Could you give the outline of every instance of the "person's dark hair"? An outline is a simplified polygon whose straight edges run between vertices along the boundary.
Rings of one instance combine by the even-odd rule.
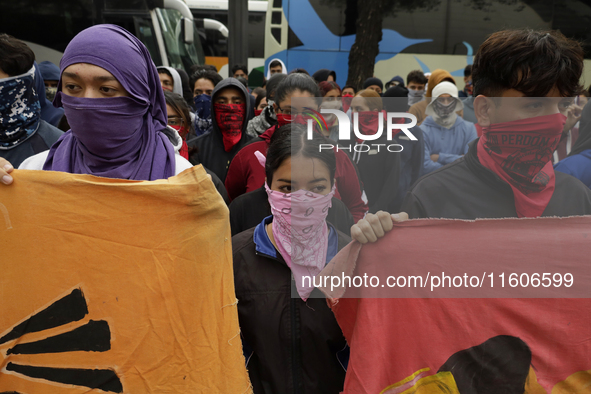
[[[237,77],[239,78],[235,78],[241,83],[245,86],[245,88],[249,89],[248,88],[248,81],[243,77]]]
[[[332,75],[333,76],[333,80],[336,81],[336,72],[332,70],[326,69],[321,69],[317,71],[311,76],[317,81],[315,82],[319,83],[325,81],[327,81],[328,77]]]
[[[289,74],[299,73],[302,74],[310,75],[308,71],[302,68],[296,68],[289,72]]]
[[[341,90],[341,89],[337,83],[332,81],[323,81],[318,84],[322,98],[323,97],[332,90],[338,90],[340,96],[342,91]]]
[[[218,83],[222,81],[223,78],[216,72],[209,70],[201,70],[192,74],[190,80],[190,85],[192,92],[195,87],[195,83],[200,79],[206,79],[212,82],[215,88]]]
[[[506,335],[500,335],[491,338],[480,345],[456,352],[439,368],[438,372],[448,371],[452,373],[458,389],[463,394],[494,394],[498,393],[511,394],[522,394],[529,373],[532,357],[531,351],[526,343],[519,338]]]
[[[568,39],[561,33],[557,31],[536,31],[528,29],[519,30],[504,30],[491,34],[479,48],[475,56],[472,69],[473,89],[473,96],[483,95],[491,97],[499,97],[504,90],[514,89],[530,97],[545,97],[555,86],[563,97],[573,97],[583,90],[579,82],[583,69],[584,53],[580,44],[576,41]]]
[[[183,96],[188,105],[191,106],[193,105],[193,89],[191,89],[189,76],[188,75],[185,70],[181,69],[175,69],[179,74],[181,79],[183,94]]]
[[[32,50],[23,42],[7,34],[0,34],[0,69],[11,77],[23,74],[30,70],[35,60],[35,56]]]
[[[260,87],[256,87],[252,92],[253,95],[257,95],[264,94],[262,95],[266,96],[267,92],[265,88]]]
[[[274,60],[270,63],[269,68],[278,67],[276,66],[281,66],[283,70],[283,66],[282,63],[278,60]]]
[[[196,65],[192,65],[189,69],[189,75],[191,75],[199,71],[203,70],[207,70],[212,71],[217,73],[218,71],[216,67],[212,65],[202,65],[194,64]]]
[[[239,70],[243,71],[247,76],[248,74],[248,69],[246,65],[234,65],[231,70],[232,76]]]
[[[341,89],[344,90],[348,88],[354,89],[352,90],[356,93],[355,94],[357,93],[357,88],[356,90],[355,86],[351,85],[346,85]]]
[[[183,120],[184,125],[188,126],[188,135],[194,135],[194,127],[190,114],[190,109],[183,97],[175,93],[165,90],[164,93],[166,104],[171,106],[180,115]]]
[[[320,92],[318,86],[313,78],[304,74],[290,74],[277,86],[275,94],[274,101],[278,104],[287,98],[287,96],[298,90],[304,92],[308,92],[314,97],[320,97]]]
[[[407,80],[407,86],[412,82],[419,84],[426,84],[428,81],[423,72],[424,71],[418,70],[414,70],[408,73],[406,80]]]
[[[336,169],[336,158],[333,149],[320,149],[320,144],[330,144],[331,142],[320,133],[314,132],[311,139],[307,139],[307,129],[304,125],[296,124],[287,124],[277,129],[274,133],[270,141],[266,156],[266,160],[265,171],[268,185],[271,186],[274,173],[286,159],[302,155],[303,157],[319,159],[326,165],[329,171],[331,186],[333,185]]]
[[[265,89],[261,88],[255,88],[252,93],[256,93],[255,104],[255,109],[258,108],[259,105],[263,98],[265,98],[267,94]]]
[[[277,87],[287,76],[288,75],[277,73],[276,72],[266,83],[267,100],[274,100],[275,95]]]
[[[468,77],[472,75],[472,65],[467,65],[464,69],[464,77]]]
[[[163,68],[159,68],[158,70],[157,68],[158,74],[165,74],[172,78],[173,78],[171,74],[167,69]]]

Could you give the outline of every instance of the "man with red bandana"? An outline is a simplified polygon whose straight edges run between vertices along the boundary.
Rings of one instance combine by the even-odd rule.
[[[247,116],[250,110],[250,100],[247,100],[248,94],[244,85],[234,78],[227,78],[218,84],[212,92],[212,131],[198,137],[193,142],[188,142],[189,146],[198,148],[190,157],[191,164],[202,164],[213,172],[224,182],[227,174],[229,164],[238,151],[247,144],[251,138],[245,132],[248,121]]]
[[[560,33],[525,30],[506,30],[492,34],[480,47],[475,57],[472,71],[475,114],[478,120],[478,134],[483,136],[471,143],[467,154],[462,158],[420,179],[407,194],[402,209],[412,218],[453,218],[462,219],[586,215],[591,214],[591,191],[574,177],[554,171],[552,167],[552,154],[560,140],[568,109],[574,98],[582,89],[579,83],[583,68],[583,50],[577,42],[569,40]]]

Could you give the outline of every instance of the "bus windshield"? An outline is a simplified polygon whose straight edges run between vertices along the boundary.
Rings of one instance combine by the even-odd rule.
[[[165,43],[168,60],[170,66],[176,68],[182,68],[188,71],[193,64],[204,64],[204,55],[196,29],[194,31],[194,40],[192,44],[187,44],[183,41],[181,28],[182,24],[182,14],[176,10],[170,9],[163,9],[157,8],[156,12],[163,38]]]

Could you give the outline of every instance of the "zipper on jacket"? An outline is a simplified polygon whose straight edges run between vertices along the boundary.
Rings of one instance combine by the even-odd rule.
[[[300,362],[298,355],[298,338],[296,334],[298,331],[297,316],[296,318],[297,311],[297,307],[296,303],[297,299],[292,297],[290,299],[291,333],[291,337],[292,373],[293,393],[296,394],[300,393],[299,384],[299,378],[298,373]],[[292,275],[292,282],[294,281],[293,274]],[[292,283],[292,286],[295,286],[295,283]]]

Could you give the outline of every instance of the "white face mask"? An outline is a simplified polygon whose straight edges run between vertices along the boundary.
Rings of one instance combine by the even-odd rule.
[[[329,101],[324,101],[320,104],[320,108],[328,109],[341,110],[342,112],[342,100],[339,98],[335,98],[335,100]],[[332,114],[322,114],[322,115],[326,121],[328,123],[332,124],[336,119],[336,115]]]
[[[460,101],[456,98],[449,105],[445,105],[435,98],[429,103],[425,112],[426,114],[431,116],[436,123],[441,126],[449,129],[454,125],[457,118],[457,111],[461,110],[463,106]]]
[[[408,105],[410,106],[414,104],[423,100],[424,98],[425,91],[424,89],[420,90],[413,90],[409,89],[408,94]]]

